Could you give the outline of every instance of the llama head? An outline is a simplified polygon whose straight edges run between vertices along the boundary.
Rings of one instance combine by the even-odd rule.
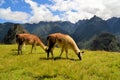
[[[44,50],[46,50],[44,51],[48,53],[48,46],[45,46]]]
[[[79,51],[78,53],[78,56],[81,61],[82,59],[82,55]]]
[[[47,54],[48,53],[52,50],[51,49],[47,47],[45,50]]]

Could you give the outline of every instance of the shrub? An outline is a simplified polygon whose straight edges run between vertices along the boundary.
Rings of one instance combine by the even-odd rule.
[[[120,51],[120,44],[116,38],[115,36],[110,33],[102,33],[96,37],[93,41],[91,45],[91,49],[94,50],[100,50],[113,51]]]

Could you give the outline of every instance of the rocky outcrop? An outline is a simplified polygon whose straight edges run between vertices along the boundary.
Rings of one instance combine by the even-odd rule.
[[[3,43],[8,44],[12,44],[16,43],[16,42],[15,38],[16,34],[23,33],[28,33],[28,31],[24,29],[21,25],[17,24],[13,24],[15,25],[9,29],[6,36],[4,38]]]

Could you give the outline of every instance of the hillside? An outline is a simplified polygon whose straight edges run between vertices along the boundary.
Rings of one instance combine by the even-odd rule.
[[[23,24],[22,26],[24,27],[30,32],[40,36],[47,36],[49,34],[57,32],[65,33],[69,34],[73,33],[75,29],[74,28],[74,24],[73,24],[69,22],[66,22],[59,21],[55,22],[41,22],[37,24]]]
[[[96,16],[95,16],[90,19],[83,20],[79,20],[79,21],[73,24],[73,23],[65,21],[48,22],[46,22],[42,21],[37,24],[31,24],[27,23],[23,24],[20,24],[23,28],[30,32],[30,33],[35,34],[40,37],[43,41],[45,41],[47,36],[52,33],[59,32],[68,34],[72,36],[73,38],[77,43],[80,48],[85,48],[89,49],[90,47],[90,45],[93,39],[100,34],[104,32],[108,32],[114,35],[115,35],[115,36],[118,40],[120,43],[120,18],[116,18],[114,17],[107,20],[104,20]],[[11,27],[15,24],[13,23],[2,23],[4,24],[0,24],[0,43],[2,43],[2,42],[10,27]]]
[[[56,58],[56,60],[51,60],[53,59],[46,60],[46,53],[39,47],[37,47],[37,54],[29,54],[31,46],[26,46],[25,50],[23,50],[23,55],[17,55],[17,45],[0,45],[0,80],[120,80],[120,58],[120,54],[116,52],[97,51],[89,51],[85,50],[85,52],[83,56],[83,60],[81,61],[79,61],[78,57],[71,51],[69,51],[69,59],[67,60],[65,59],[66,55],[64,54],[63,53],[61,60],[59,57],[57,60],[57,58],[59,54],[59,48],[54,50],[54,55]]]
[[[1,24],[0,22],[0,43],[3,43],[3,38],[4,40],[5,35],[7,35],[7,33],[10,28],[11,27],[15,24],[11,23],[10,23],[6,22],[8,23],[6,23]]]
[[[109,27],[107,23],[107,22],[96,16],[93,17],[89,20],[84,20],[84,21],[82,24],[80,20],[78,23],[75,24],[79,24],[77,27],[77,28],[73,34],[72,35],[74,39],[78,42],[81,41],[85,41],[90,39],[94,36],[99,34],[103,32],[109,32],[110,30],[109,31]]]
[[[110,27],[112,33],[119,33],[120,35],[120,18],[113,17],[113,18],[108,19],[107,22]]]
[[[4,36],[3,43],[8,44],[12,44],[16,43],[16,34],[23,33],[28,33],[28,31],[24,29],[21,25],[17,24],[15,24],[11,27],[10,27],[6,35]]]

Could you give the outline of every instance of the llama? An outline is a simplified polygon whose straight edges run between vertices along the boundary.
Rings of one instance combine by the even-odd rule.
[[[77,45],[73,39],[71,38],[73,37],[68,36],[70,35],[59,33],[52,33],[54,34],[50,34],[47,38],[48,44],[47,54],[47,58],[49,58],[49,53],[50,51],[53,58],[53,50],[56,45],[60,47],[61,47],[61,51],[60,56],[60,58],[62,54],[65,49],[66,54],[66,58],[68,58],[68,49],[72,49],[81,61],[82,59],[82,55]]]
[[[32,45],[31,52],[31,54],[34,47],[35,51],[36,53],[36,47],[37,45],[41,47],[42,49],[46,51],[47,49],[47,48],[38,37],[32,34],[24,33],[20,34],[17,34],[16,37],[16,41],[18,44],[18,54],[22,54],[22,47],[26,44],[31,44]]]

